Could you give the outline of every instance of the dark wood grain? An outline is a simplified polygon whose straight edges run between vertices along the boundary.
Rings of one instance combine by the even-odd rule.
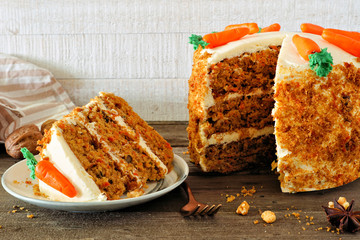
[[[4,189],[0,187],[0,239],[117,239],[121,238],[130,239],[134,238],[151,239],[172,239],[176,238],[195,239],[264,239],[268,238],[287,239],[359,239],[360,233],[353,234],[345,233],[340,235],[325,231],[329,225],[321,206],[340,196],[344,196],[350,200],[355,199],[359,205],[354,208],[360,210],[360,184],[359,180],[342,187],[330,190],[295,194],[287,194],[281,193],[276,174],[259,174],[237,173],[228,175],[204,174],[190,162],[187,150],[186,123],[152,123],[153,127],[161,133],[174,147],[174,152],[186,160],[190,168],[190,173],[188,181],[197,200],[211,204],[222,203],[223,207],[218,214],[212,217],[189,217],[185,218],[180,215],[179,210],[186,202],[187,198],[185,193],[180,187],[159,198],[148,203],[113,212],[83,213],[75,213],[45,209],[25,203],[9,195]],[[7,156],[3,144],[0,144],[0,174],[2,175],[6,169],[18,161]],[[226,194],[235,196],[241,191],[242,185],[250,189],[253,185],[258,190],[253,197],[238,197],[232,202],[226,202]],[[277,219],[274,224],[264,224],[258,211],[270,210],[276,213]],[[240,216],[235,213],[236,208],[245,199],[251,206],[248,216]],[[9,213],[15,204],[26,208],[29,212],[21,211]],[[291,215],[293,212],[300,213],[300,220]],[[310,220],[305,217],[313,217],[313,225],[306,224]],[[27,213],[31,213],[36,217],[32,219],[27,218]],[[254,224],[254,220],[259,220],[259,224]],[[315,231],[322,226],[323,230]],[[290,213],[290,217],[284,216]]]

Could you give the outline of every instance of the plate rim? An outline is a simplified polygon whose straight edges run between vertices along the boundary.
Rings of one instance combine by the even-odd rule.
[[[33,198],[33,197],[24,196],[10,189],[5,182],[5,178],[14,166],[21,164],[26,160],[19,161],[8,168],[3,174],[1,179],[1,183],[6,192],[14,197],[18,199],[34,205],[42,207],[47,208],[47,206],[52,209],[57,209],[67,211],[72,211],[77,212],[73,210],[61,209],[62,207],[66,208],[79,207],[83,209],[87,207],[102,207],[109,206],[112,211],[115,210],[129,207],[134,205],[141,204],[159,197],[171,191],[176,188],[188,177],[189,173],[189,167],[186,161],[175,153],[173,163],[179,166],[180,172],[181,173],[176,172],[178,179],[172,184],[163,189],[137,197],[133,198],[129,198],[116,200],[98,201],[88,202],[72,202],[56,201]],[[79,210],[83,212],[106,211],[106,209],[104,210]],[[119,208],[111,208],[118,205],[127,205],[125,204],[130,204],[126,206],[119,206]],[[175,171],[175,165],[172,171]],[[185,167],[180,167],[181,164]],[[55,208],[50,206],[57,206]]]

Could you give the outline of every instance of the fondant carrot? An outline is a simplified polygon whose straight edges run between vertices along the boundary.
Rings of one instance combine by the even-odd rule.
[[[308,38],[302,37],[296,34],[295,34],[292,39],[293,42],[302,58],[307,61],[309,61],[309,54],[312,54],[316,52],[320,52],[321,50],[319,46],[312,40]]]
[[[325,29],[322,27],[314,24],[308,23],[302,23],[300,27],[302,32],[315,34],[320,35],[323,33],[321,32]]]
[[[360,57],[360,40],[355,39],[341,34],[335,33],[334,31],[324,30],[322,34],[322,38],[331,43],[337,46],[347,52],[357,57]]]
[[[258,23],[244,23],[242,24],[227,25],[229,26],[225,27],[225,30],[230,30],[236,28],[245,27],[249,29],[249,34],[257,33],[259,32],[259,28],[257,24]]]
[[[36,166],[35,173],[36,177],[50,186],[57,190],[61,192],[65,195],[71,198],[75,197],[77,194],[75,187],[72,184],[51,162],[45,160],[41,160],[43,161],[38,162]]]
[[[262,33],[266,32],[270,32],[279,31],[281,27],[278,23],[273,23],[275,24],[271,24],[270,26],[263,28],[262,28],[260,32]]]
[[[347,36],[355,39],[360,40],[360,33],[358,32],[352,31],[348,31],[336,29],[332,29],[329,28],[325,29],[324,30],[324,31],[329,32],[335,33]]]
[[[205,47],[208,48],[215,48],[215,47],[223,45],[229,42],[238,40],[249,33],[249,29],[247,28],[235,28],[233,29],[220,32],[212,33],[211,33],[204,36],[203,39],[206,42],[210,44]]]

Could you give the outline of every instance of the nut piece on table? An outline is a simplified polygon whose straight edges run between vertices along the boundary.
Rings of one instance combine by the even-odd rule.
[[[276,216],[274,212],[270,211],[265,211],[261,214],[261,218],[267,223],[272,223],[276,221]]]
[[[45,133],[45,130],[49,130],[51,128],[53,123],[57,121],[54,119],[50,119],[46,121],[41,125],[41,132],[44,136]]]
[[[5,145],[6,151],[11,157],[20,159],[24,157],[20,151],[21,148],[26,147],[31,153],[35,155],[39,153],[36,149],[38,140],[42,139],[43,136],[36,125],[32,124],[31,124],[23,126],[17,129],[9,135],[5,141]]]
[[[339,199],[337,201],[339,204],[343,206],[345,210],[349,207],[350,204],[349,203],[346,199],[345,197],[339,197]]]
[[[247,215],[248,212],[250,207],[248,203],[245,201],[243,201],[238,207],[236,211],[237,214],[242,215]]]

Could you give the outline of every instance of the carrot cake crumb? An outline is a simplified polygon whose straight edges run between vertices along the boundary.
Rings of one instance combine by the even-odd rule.
[[[246,201],[243,201],[238,207],[236,211],[237,214],[242,215],[247,215],[249,210],[250,206]]]
[[[233,195],[231,195],[227,197],[227,202],[231,202],[235,200],[235,196]]]
[[[254,220],[253,222],[254,224],[258,224],[260,222],[258,220]]]
[[[35,217],[33,214],[27,214],[27,218],[31,219]]]
[[[265,211],[261,214],[261,218],[267,223],[272,223],[276,221],[276,216],[274,212],[270,211]]]
[[[300,219],[300,213],[293,212],[292,214],[295,218]]]
[[[277,162],[275,161],[274,160],[271,164],[271,170],[274,171],[277,167]]]
[[[242,196],[246,197],[247,196],[254,196],[252,195],[256,193],[256,191],[255,187],[254,185],[251,189],[247,190],[245,186],[242,186],[242,188],[241,192]]]

